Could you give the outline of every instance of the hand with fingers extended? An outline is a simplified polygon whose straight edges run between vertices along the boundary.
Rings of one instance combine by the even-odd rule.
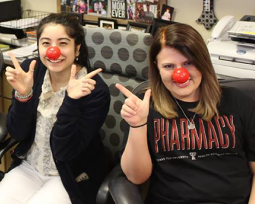
[[[131,126],[139,126],[146,123],[149,112],[149,107],[150,101],[151,91],[149,88],[146,92],[144,96],[143,101],[123,86],[119,84],[116,84],[116,88],[117,88],[127,97],[122,107],[121,111],[121,115],[124,120]]]
[[[71,72],[71,74],[67,89],[67,92],[69,97],[74,99],[78,99],[84,96],[91,94],[95,87],[96,81],[92,79],[91,78],[103,70],[100,68],[93,71],[89,73],[84,77],[83,77],[80,79],[76,79],[76,65],[72,65]]]
[[[26,95],[31,92],[31,90],[33,86],[34,81],[33,80],[33,75],[36,62],[36,60],[33,60],[30,65],[29,67],[29,71],[27,72],[24,71],[21,67],[18,61],[13,54],[13,53],[10,52],[9,55],[11,59],[14,66],[14,68],[10,67],[7,67],[5,73],[7,81],[8,81],[13,88],[14,89],[21,95]]]

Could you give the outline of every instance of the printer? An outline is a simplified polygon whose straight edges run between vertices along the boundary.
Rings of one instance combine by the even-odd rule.
[[[211,39],[208,40],[207,45],[209,52],[216,74],[221,78],[255,78],[255,16],[247,16],[242,17],[240,21],[235,21],[233,16],[226,16],[221,19],[217,24],[213,30]]]

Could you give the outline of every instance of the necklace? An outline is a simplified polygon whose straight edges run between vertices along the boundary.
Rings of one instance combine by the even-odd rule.
[[[173,97],[176,103],[180,109],[187,120],[188,122],[188,128],[189,130],[194,129],[196,128],[194,123],[194,119],[196,115],[196,112],[194,115],[191,122],[180,105],[177,100]]]

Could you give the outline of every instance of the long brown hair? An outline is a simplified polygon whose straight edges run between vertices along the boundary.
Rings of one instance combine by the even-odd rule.
[[[200,86],[200,97],[198,105],[189,111],[195,112],[201,116],[205,120],[210,120],[215,114],[218,115],[217,105],[219,104],[221,97],[221,90],[212,64],[208,50],[204,41],[200,34],[193,28],[186,24],[177,23],[164,27],[160,28],[155,35],[153,42],[150,48],[149,85],[152,91],[152,98],[154,102],[154,108],[166,118],[173,118],[178,116],[176,105],[169,91],[162,82],[157,65],[157,56],[159,53],[165,46],[173,48],[177,50],[190,60],[202,74],[202,80]]]

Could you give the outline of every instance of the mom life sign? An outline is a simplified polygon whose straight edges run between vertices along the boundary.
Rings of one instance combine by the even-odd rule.
[[[112,0],[111,3],[111,16],[114,18],[119,18],[126,19],[126,0]]]

